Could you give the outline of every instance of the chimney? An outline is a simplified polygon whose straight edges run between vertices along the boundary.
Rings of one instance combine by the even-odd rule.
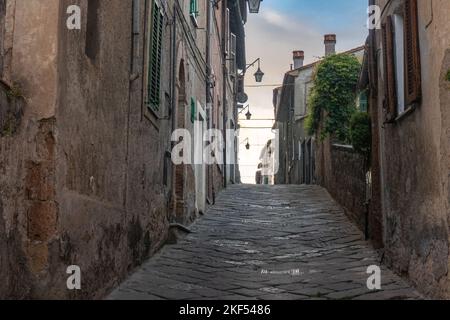
[[[328,34],[324,36],[325,52],[325,56],[328,56],[336,53],[336,48],[335,50],[336,42],[336,35],[334,34]]]
[[[293,53],[294,69],[297,69],[303,67],[304,63],[304,51],[294,51]]]

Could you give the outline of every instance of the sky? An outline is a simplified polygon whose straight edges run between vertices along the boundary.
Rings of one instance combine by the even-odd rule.
[[[249,97],[250,111],[254,120],[250,121],[241,120],[239,159],[242,181],[246,183],[255,183],[255,174],[261,151],[267,141],[273,137],[270,128],[274,121],[256,119],[274,119],[274,112],[272,102],[272,93],[274,88],[282,84],[284,74],[289,70],[292,63],[292,50],[305,50],[305,64],[316,61],[324,55],[323,35],[332,33],[337,35],[336,51],[345,51],[363,45],[368,34],[366,23],[367,0],[263,0],[259,14],[250,14],[246,26],[246,45],[247,63],[251,63],[257,58],[261,58],[261,69],[266,74],[261,84],[255,82],[253,75],[257,67],[252,67],[247,71],[246,84],[246,92]],[[246,150],[245,146],[248,140],[250,144],[250,150]],[[244,129],[247,127],[262,127],[262,129]],[[241,119],[245,118],[246,109],[241,115]],[[263,85],[255,88],[254,85]]]

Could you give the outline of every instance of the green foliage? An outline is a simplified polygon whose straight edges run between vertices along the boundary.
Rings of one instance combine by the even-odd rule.
[[[446,79],[449,83],[450,81],[450,71],[449,69],[446,75]]]
[[[371,120],[369,114],[364,112],[357,112],[351,117],[350,124],[350,131],[349,129],[351,143],[357,152],[367,156],[370,154],[371,148],[371,141],[372,137],[371,132]]]
[[[314,86],[308,98],[309,114],[305,124],[310,135],[318,133],[321,122],[321,140],[331,135],[344,142],[349,142],[349,124],[351,116],[356,112],[356,87],[358,82],[361,66],[358,60],[354,55],[348,54],[340,54],[327,57],[319,64],[315,72],[314,81]]]

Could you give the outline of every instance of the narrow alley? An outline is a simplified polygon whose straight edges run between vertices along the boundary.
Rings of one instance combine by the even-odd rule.
[[[334,202],[325,190],[317,186],[258,186],[240,185],[231,187],[220,195],[215,206],[211,207],[205,216],[192,226],[192,233],[175,245],[165,246],[162,251],[146,263],[108,297],[108,299],[151,299],[268,299],[298,300],[309,299],[413,299],[421,297],[405,282],[383,266],[381,275],[382,291],[369,291],[366,283],[369,276],[366,272],[369,265],[380,265],[380,257],[363,239],[363,235],[347,218],[340,207]]]

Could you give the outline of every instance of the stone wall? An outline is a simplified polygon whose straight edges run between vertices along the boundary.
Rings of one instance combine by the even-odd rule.
[[[322,142],[318,142],[318,147],[316,151],[316,159],[317,163],[316,168],[318,183],[327,189],[331,195],[344,209],[346,213],[358,226],[363,231],[365,230],[366,210],[366,166],[364,157],[354,151],[351,146],[343,146],[330,143],[330,139],[327,139]]]

